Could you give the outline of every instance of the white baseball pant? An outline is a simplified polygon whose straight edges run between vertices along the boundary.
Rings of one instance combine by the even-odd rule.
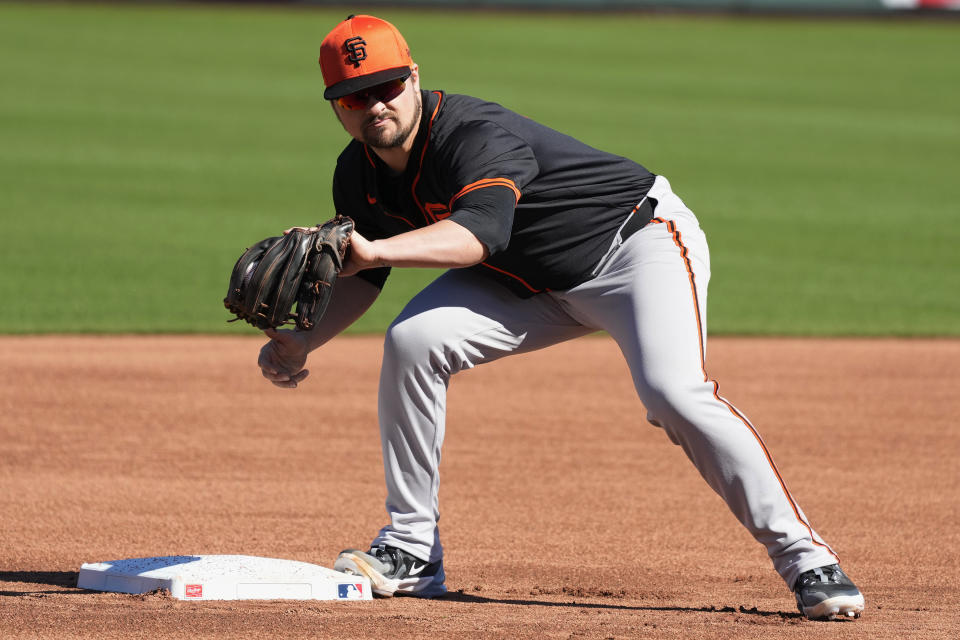
[[[723,498],[735,516],[767,550],[776,569],[790,588],[801,572],[837,562],[835,554],[815,532],[786,487],[757,431],[742,413],[720,395],[705,371],[706,295],[710,274],[708,244],[695,216],[672,191],[666,178],[658,177],[647,197],[656,201],[655,218],[605,257],[595,278],[572,289],[520,299],[499,284],[466,270],[450,270],[414,297],[386,332],[379,394],[379,415],[390,521],[372,543],[393,546],[434,563],[443,557],[438,528],[438,472],[445,427],[446,388],[453,373],[509,355],[531,351],[605,329],[622,349],[649,422],[664,429],[671,440],[683,450],[710,486]]]

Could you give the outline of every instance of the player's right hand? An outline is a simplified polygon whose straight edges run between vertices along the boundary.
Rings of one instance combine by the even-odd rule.
[[[382,266],[386,266],[380,263],[379,258],[371,242],[354,230],[351,235],[350,240],[350,245],[342,268],[339,273],[340,278],[354,275],[360,271],[367,269]]]
[[[302,333],[290,330],[281,330],[267,329],[263,332],[271,340],[261,348],[258,361],[258,365],[261,369],[263,376],[277,386],[284,388],[294,388],[309,375],[309,371],[304,368],[309,350],[306,336]]]

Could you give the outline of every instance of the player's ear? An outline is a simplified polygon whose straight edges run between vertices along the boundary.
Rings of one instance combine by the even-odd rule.
[[[413,64],[411,68],[411,83],[414,89],[418,91],[420,90],[419,79],[419,68],[417,64]]]

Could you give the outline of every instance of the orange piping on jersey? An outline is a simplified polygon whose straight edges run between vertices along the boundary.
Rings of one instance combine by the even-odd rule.
[[[397,215],[392,214],[388,212],[385,208],[381,206],[380,209],[383,214],[389,217],[395,218],[401,220],[411,227],[411,228],[415,229],[416,227],[413,223],[404,217]],[[376,205],[378,200],[369,194],[366,194],[367,201],[371,205]]]
[[[799,508],[794,500],[773,460],[772,456],[756,429],[744,415],[729,402],[719,395],[719,386],[718,382],[709,378],[705,366],[705,353],[702,324],[699,309],[699,304],[695,281],[695,277],[689,257],[689,251],[683,243],[681,234],[674,222],[655,217],[650,222],[665,224],[675,243],[680,249],[688,275],[693,296],[694,307],[697,323],[700,351],[701,367],[704,377],[704,381],[713,383],[713,396],[744,424],[757,441],[765,455],[769,465],[776,477],[797,519],[809,532],[811,541],[816,545],[824,548],[839,561],[837,554],[826,544],[817,539],[810,524],[801,516]]]
[[[512,190],[518,202],[522,194],[510,178],[490,178],[479,180],[466,186],[453,196],[449,202],[448,209],[452,211],[454,202],[461,197],[475,190],[487,187],[496,186],[503,186]]]
[[[391,214],[385,209],[381,207],[382,211],[386,216],[398,219],[402,221],[411,227],[412,230],[417,228],[414,223],[404,217],[397,215]]]
[[[376,168],[376,165],[374,161],[371,157],[370,155],[368,146],[364,144],[363,147],[366,156],[372,167]]]
[[[423,148],[420,156],[418,170],[411,186],[411,191],[413,199],[424,216],[426,223],[436,222],[437,219],[428,212],[417,197],[416,188],[419,181],[426,152],[430,143],[430,136],[433,123],[443,100],[443,95],[438,91],[432,92],[438,97],[438,101],[431,115]]]
[[[484,262],[481,263],[481,265],[517,280],[527,289],[534,293],[539,293],[543,291],[548,291],[551,289],[546,289],[540,290],[535,288],[518,276]]]

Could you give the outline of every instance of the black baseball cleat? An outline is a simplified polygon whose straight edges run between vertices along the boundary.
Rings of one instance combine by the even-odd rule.
[[[848,617],[859,618],[865,608],[864,597],[856,586],[837,564],[806,571],[799,576],[794,588],[798,609],[807,618],[813,620],[825,620]]]
[[[431,564],[399,549],[382,545],[372,548],[367,552],[351,549],[344,550],[338,556],[334,565],[334,570],[346,573],[365,576],[370,579],[374,595],[386,597],[402,595],[431,598],[443,595],[447,592],[442,560]]]

